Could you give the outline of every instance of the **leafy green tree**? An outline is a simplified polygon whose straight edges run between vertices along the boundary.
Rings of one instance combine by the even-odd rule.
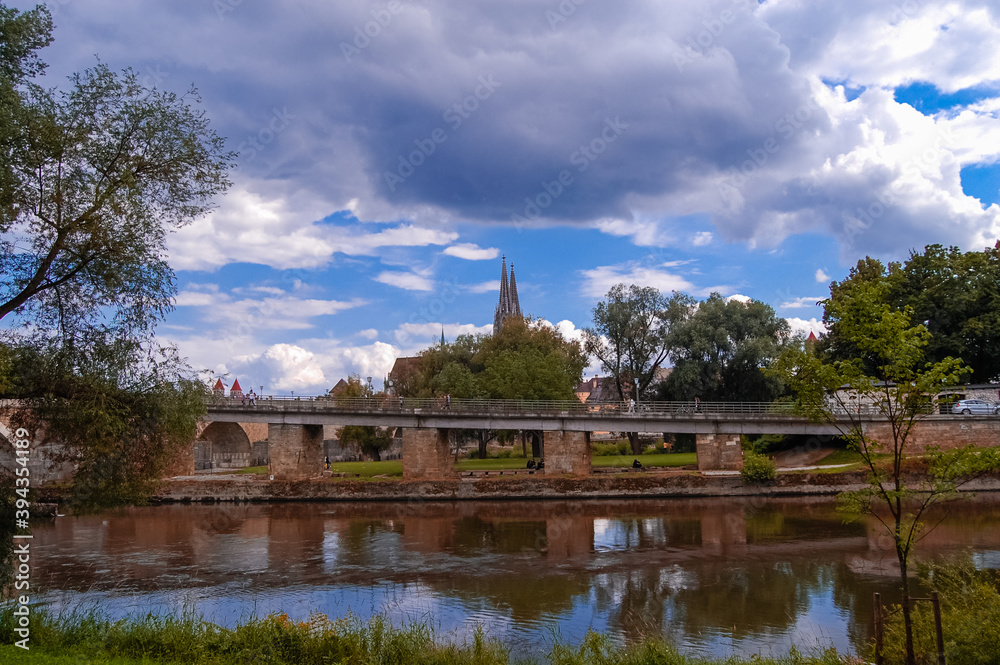
[[[72,347],[25,345],[12,350],[13,382],[3,397],[16,399],[25,407],[11,411],[12,424],[28,428],[35,443],[47,437],[62,442],[61,460],[76,465],[69,500],[76,513],[114,506],[144,503],[155,490],[173,458],[195,439],[197,420],[205,411],[206,386],[188,376],[171,348],[151,353],[139,343],[113,338],[89,340],[84,352]]]
[[[908,564],[922,526],[919,519],[931,505],[957,497],[960,485],[1000,464],[997,448],[979,452],[971,449],[947,451],[932,450],[925,455],[926,473],[918,474],[910,459],[910,440],[915,424],[933,409],[938,392],[959,382],[967,371],[960,359],[946,358],[937,362],[926,362],[925,351],[931,337],[924,324],[913,326],[911,309],[897,310],[886,303],[887,293],[892,287],[889,277],[854,281],[849,291],[824,301],[827,315],[837,322],[838,332],[846,348],[855,349],[857,357],[838,360],[815,355],[802,348],[787,348],[772,370],[793,388],[800,411],[815,420],[834,424],[846,438],[850,447],[860,453],[869,474],[867,488],[839,495],[841,509],[852,515],[869,515],[879,522],[893,541],[899,566],[906,640],[907,664],[914,661]],[[868,418],[873,418],[880,427],[869,427]]]
[[[623,399],[630,395],[636,399],[647,392],[655,379],[659,368],[664,364],[671,352],[671,332],[673,327],[685,317],[695,302],[690,296],[675,292],[668,298],[652,287],[618,284],[608,291],[605,298],[593,309],[594,327],[583,330],[586,351],[601,362],[603,371],[607,372],[614,382],[618,395]],[[631,431],[628,436],[634,454],[642,454],[642,445],[637,433]]]
[[[433,346],[421,352],[416,368],[409,371],[398,392],[403,396],[428,398],[449,395],[455,399],[572,400],[588,361],[579,343],[564,339],[556,329],[538,319],[509,319],[497,335],[461,335],[453,342]],[[512,432],[486,430],[460,432],[460,437],[476,439],[481,457],[485,457],[487,444],[494,439],[508,440],[514,437]]]
[[[101,63],[72,77],[63,89],[45,89],[34,81],[45,67],[37,52],[51,41],[52,21],[45,5],[23,13],[0,4],[0,227],[0,317],[8,370],[0,384],[3,397],[21,400],[16,417],[32,425],[33,435],[65,442],[67,459],[79,465],[73,485],[79,508],[141,501],[152,489],[179,445],[192,441],[198,416],[203,413],[202,390],[173,349],[160,347],[154,337],[155,326],[171,308],[176,289],[174,275],[165,258],[167,234],[211,209],[213,198],[227,189],[233,154],[224,150],[222,139],[211,130],[194,91],[182,96],[143,87],[132,69],[116,74]]]
[[[0,52],[0,91],[13,104],[0,106],[0,135],[10,142],[4,146],[0,222],[0,320],[14,313],[33,327],[56,332],[66,340],[88,330],[113,328],[132,338],[146,334],[171,307],[175,290],[174,276],[165,259],[167,233],[186,224],[211,209],[213,198],[230,186],[227,174],[233,155],[225,151],[222,138],[213,133],[204,114],[191,106],[199,101],[194,90],[183,96],[143,87],[133,70],[116,74],[101,63],[71,77],[68,90],[45,90],[29,80],[42,66],[33,51],[50,40],[51,19],[45,6],[22,14],[0,6],[0,34],[13,30],[21,36],[13,47]]]
[[[388,428],[372,426],[358,426],[346,426],[338,430],[338,437],[342,443],[351,443],[358,445],[363,454],[370,456],[375,461],[380,461],[382,453],[392,445],[392,428]],[[375,393],[369,385],[361,380],[359,375],[353,374],[348,379],[348,386],[337,396],[348,398],[367,398],[380,401],[385,395],[381,393]]]
[[[955,247],[928,244],[922,253],[912,252],[906,262],[885,265],[869,256],[861,260],[844,281],[831,283],[831,299],[835,301],[848,296],[860,284],[886,280],[885,303],[899,309],[909,308],[912,326],[923,324],[931,334],[925,350],[927,361],[937,362],[949,357],[961,358],[972,372],[972,381],[987,382],[1000,377],[1000,242],[992,248],[964,253]],[[828,312],[823,318],[829,332],[824,344],[826,350],[836,359],[859,357],[858,352],[840,332],[837,319]],[[872,368],[879,364],[876,358],[868,360]]]
[[[780,378],[764,372],[791,339],[790,327],[784,319],[776,316],[772,307],[759,301],[742,302],[734,299],[728,300],[714,292],[694,310],[689,317],[673,325],[669,341],[673,351],[674,369],[660,386],[660,395],[666,399],[681,400],[742,401],[769,402],[781,395],[784,389]]]

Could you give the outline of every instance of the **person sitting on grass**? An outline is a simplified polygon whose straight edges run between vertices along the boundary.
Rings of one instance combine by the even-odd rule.
[[[536,468],[536,463],[534,459],[532,458],[527,461],[526,469],[532,469]]]
[[[644,469],[644,466],[637,458],[633,460],[632,467],[634,469]]]

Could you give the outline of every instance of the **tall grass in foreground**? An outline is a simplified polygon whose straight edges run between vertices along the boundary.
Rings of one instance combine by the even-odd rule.
[[[454,645],[436,641],[432,631],[423,623],[395,629],[381,616],[366,622],[352,616],[333,621],[318,613],[305,622],[293,622],[285,615],[272,615],[229,630],[193,617],[154,616],[112,621],[91,610],[57,618],[41,610],[32,615],[31,654],[11,646],[0,647],[0,662],[5,662],[14,650],[17,662],[45,661],[50,654],[73,656],[85,663],[182,663],[213,665],[241,664],[306,665],[527,665],[533,663],[557,665],[693,665],[754,663],[760,665],[841,665],[860,661],[839,656],[834,649],[814,656],[803,656],[794,651],[782,658],[735,657],[715,661],[685,657],[663,642],[649,641],[623,649],[603,634],[590,633],[580,645],[557,644],[547,653],[528,658],[513,658],[506,647],[498,640],[477,631],[466,644]],[[9,645],[14,640],[12,611],[7,609],[0,613],[0,640]]]

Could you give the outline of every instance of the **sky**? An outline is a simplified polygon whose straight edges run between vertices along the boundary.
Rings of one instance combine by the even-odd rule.
[[[622,0],[288,0],[279,3],[242,0],[53,0],[54,42],[41,53],[49,64],[45,85],[64,85],[66,76],[101,61],[116,69],[133,67],[147,85],[182,92],[195,85],[212,126],[239,155],[231,189],[212,212],[169,237],[169,260],[179,279],[176,307],[159,329],[159,338],[175,343],[191,365],[265,394],[321,394],[350,373],[373,377],[377,389],[397,356],[413,355],[441,338],[491,331],[503,255],[515,269],[522,311],[550,322],[571,339],[592,323],[592,309],[612,285],[621,281],[706,296],[744,296],[767,302],[798,331],[822,331],[820,301],[860,257],[899,260],[933,242],[976,251],[995,244],[1000,231],[1000,9],[994,1]],[[36,3],[7,2],[23,10]]]

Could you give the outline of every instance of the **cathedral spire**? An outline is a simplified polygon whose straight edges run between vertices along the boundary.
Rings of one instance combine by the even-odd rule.
[[[522,316],[518,298],[512,262],[509,283],[507,274],[506,257],[503,255],[499,299],[494,318],[493,334],[497,334],[500,330],[505,320],[510,317],[515,316],[520,317]]]

